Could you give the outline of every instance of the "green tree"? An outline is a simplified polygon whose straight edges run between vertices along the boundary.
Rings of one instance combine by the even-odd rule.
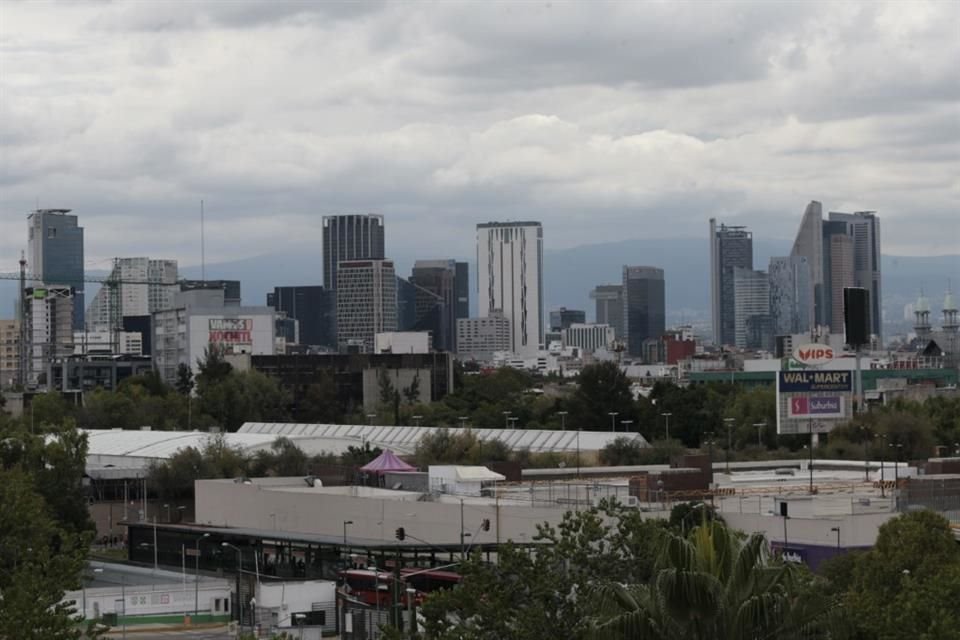
[[[439,640],[492,640],[502,638],[525,640],[581,639],[588,628],[590,604],[582,595],[584,586],[605,577],[614,580],[645,581],[650,579],[658,540],[663,531],[663,521],[644,520],[638,511],[626,509],[614,503],[605,503],[599,507],[566,514],[559,526],[541,526],[536,539],[546,544],[531,550],[508,544],[499,549],[497,564],[484,563],[478,554],[469,558],[461,568],[464,582],[453,590],[431,594],[423,608],[427,637]]]
[[[584,367],[578,377],[578,387],[571,401],[570,425],[587,430],[610,430],[611,419],[609,413],[616,411],[618,420],[629,419],[636,420],[636,409],[630,387],[630,381],[617,364],[613,362],[604,362],[599,364]]]
[[[74,606],[62,602],[65,590],[79,588],[80,573],[85,564],[89,538],[61,527],[51,515],[50,505],[35,491],[33,478],[22,469],[0,470],[0,557],[0,637],[33,640],[62,639],[79,640],[83,634]]]
[[[73,416],[73,408],[63,397],[60,393],[53,392],[34,395],[30,402],[28,419],[33,431],[38,433],[44,431],[44,426],[58,427],[64,423],[67,418]]]
[[[188,396],[192,392],[195,385],[191,368],[185,363],[180,363],[176,370],[176,378],[175,387],[178,393],[184,396]]]
[[[420,390],[420,379],[419,370],[415,373],[414,377],[409,386],[404,388],[403,395],[408,405],[413,405],[419,402]]]
[[[318,380],[307,387],[296,409],[298,421],[310,423],[337,424],[343,419],[343,409],[340,403],[337,390],[336,382],[332,374],[323,370],[319,375]]]
[[[604,580],[592,588],[592,638],[631,638],[703,640],[770,638],[785,639],[824,638],[832,622],[833,602],[822,594],[803,568],[771,558],[763,535],[755,534],[744,540],[720,521],[709,521],[695,528],[687,535],[669,533],[665,536],[653,579],[648,583],[628,583]]]
[[[917,511],[898,516],[881,526],[874,548],[862,555],[856,564],[852,584],[844,599],[845,608],[855,622],[855,631],[848,635],[852,638],[875,638],[881,640],[909,637],[924,640],[960,638],[960,612],[956,606],[960,592],[960,549],[946,519],[932,511]]]

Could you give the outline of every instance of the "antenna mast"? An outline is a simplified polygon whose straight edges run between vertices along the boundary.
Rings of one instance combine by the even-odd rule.
[[[26,389],[28,375],[27,372],[27,353],[31,350],[28,344],[29,333],[27,330],[26,317],[27,313],[27,303],[25,289],[27,263],[23,251],[21,251],[19,281],[19,295],[20,299],[19,312],[19,329],[20,341],[18,359],[18,382],[21,387],[21,391]]]
[[[205,273],[205,248],[204,225],[204,202],[201,198],[200,207],[200,215],[201,247],[201,281],[206,282]]]

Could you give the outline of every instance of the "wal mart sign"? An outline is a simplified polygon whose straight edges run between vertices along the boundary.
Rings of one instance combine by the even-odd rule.
[[[852,388],[852,371],[837,371],[798,370],[794,371],[778,371],[778,391],[790,393],[808,393],[825,391],[842,392],[851,392]]]

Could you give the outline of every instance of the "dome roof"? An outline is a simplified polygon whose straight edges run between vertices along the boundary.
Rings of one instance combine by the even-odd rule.
[[[926,312],[930,312],[930,305],[928,300],[921,289],[920,297],[918,298],[914,308],[915,313]]]
[[[953,292],[948,289],[944,299],[943,306],[943,311],[953,311],[957,310],[956,302],[952,293]]]

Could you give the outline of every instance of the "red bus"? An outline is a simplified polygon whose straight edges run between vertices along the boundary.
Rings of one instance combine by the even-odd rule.
[[[386,571],[375,571],[371,569],[350,569],[338,572],[338,585],[343,593],[370,606],[386,607],[391,605],[393,597],[392,590],[395,578],[393,573]],[[411,587],[416,590],[415,604],[421,604],[426,595],[438,590],[452,588],[463,580],[461,575],[450,571],[429,569],[407,568],[401,570],[401,587],[400,598],[403,605],[407,606],[406,587]]]

